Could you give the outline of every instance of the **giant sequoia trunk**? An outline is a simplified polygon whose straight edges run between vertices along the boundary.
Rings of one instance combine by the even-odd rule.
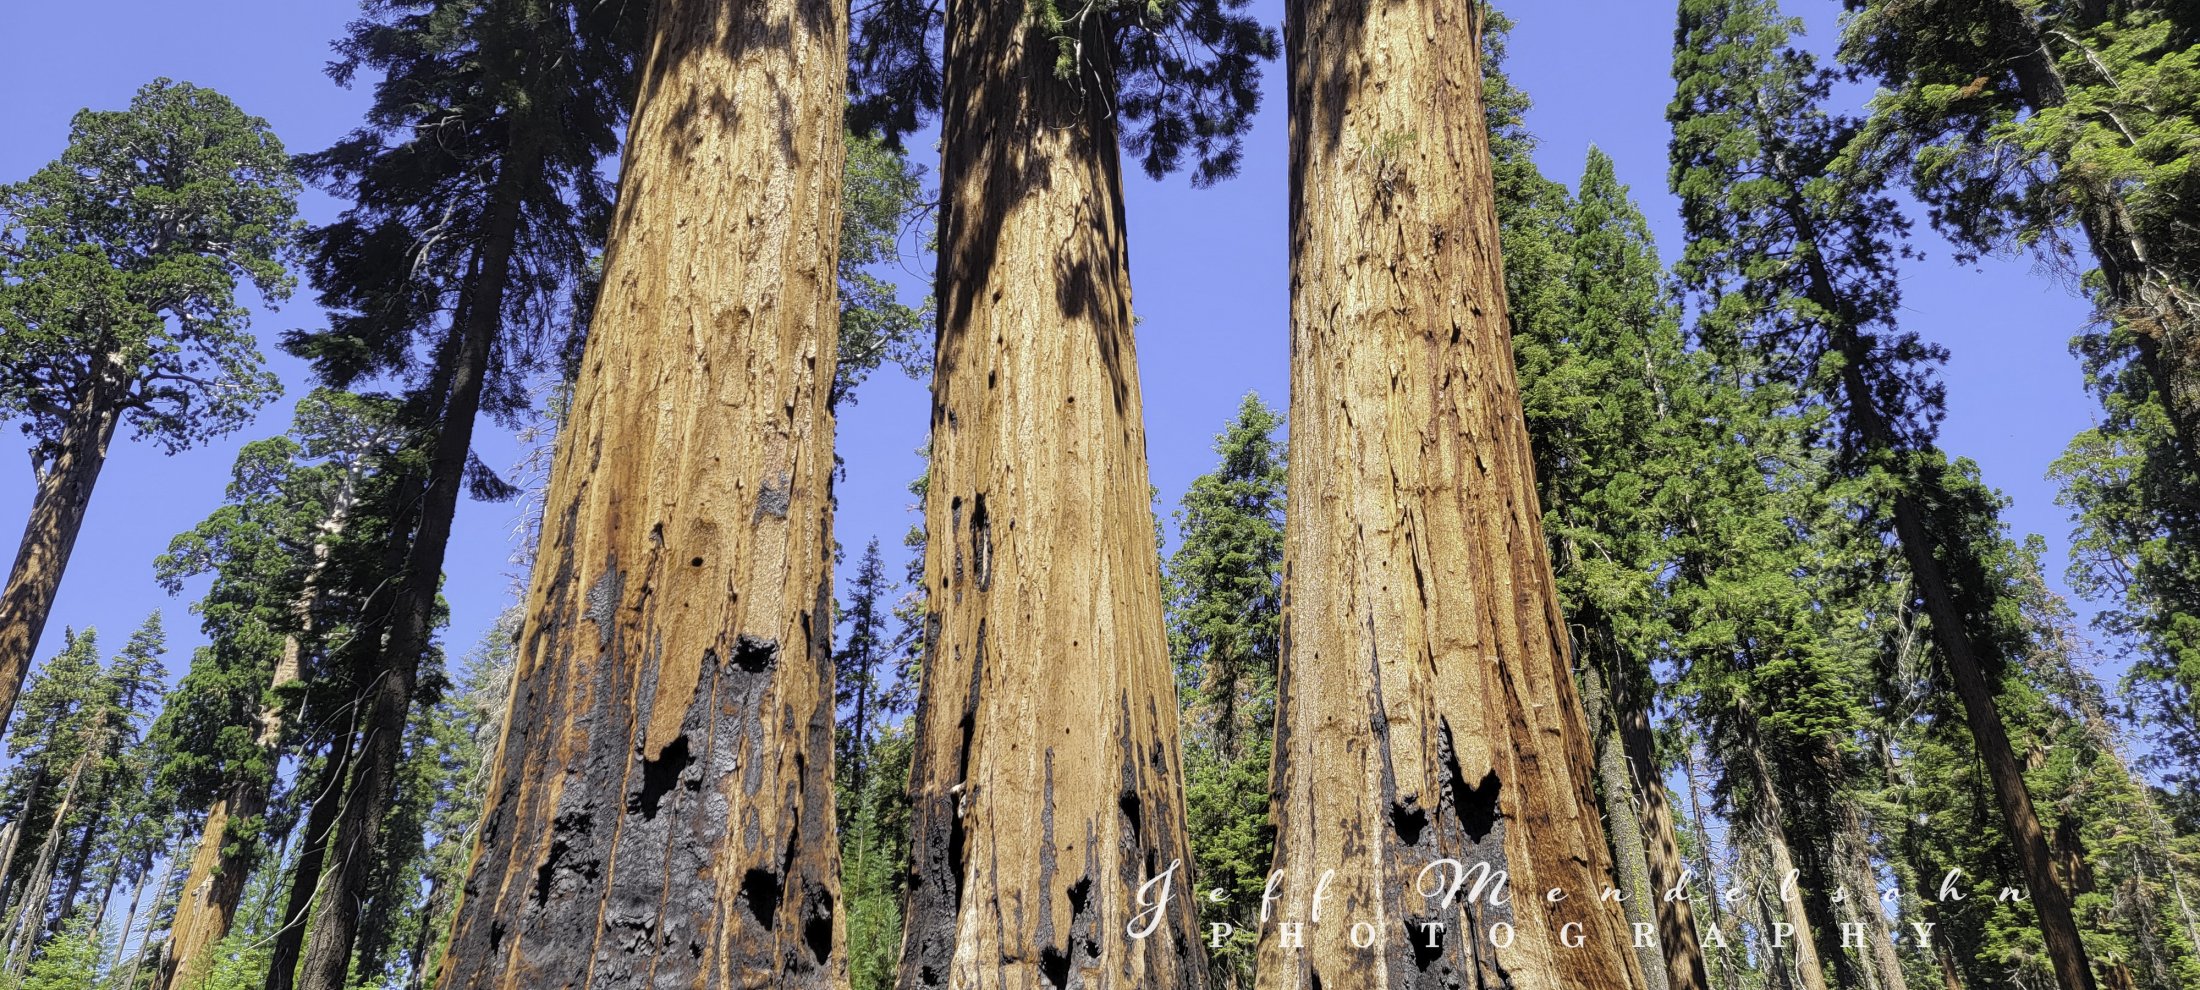
[[[85,516],[96,482],[102,470],[121,412],[108,389],[96,384],[86,391],[64,428],[52,460],[41,467],[20,546],[0,598],[0,726],[9,722]]]
[[[1259,975],[1263,990],[1327,987],[1560,986],[1585,990],[1643,985],[1621,908],[1600,898],[1610,859],[1593,796],[1592,741],[1572,677],[1545,541],[1508,333],[1474,5],[1408,0],[1378,4],[1292,0],[1286,26],[1291,98],[1292,392],[1284,634],[1274,778],[1281,922],[1305,922],[1303,948],[1290,945],[1280,922],[1263,929]],[[1424,898],[1415,887],[1424,869],[1445,860],[1508,873],[1509,900]],[[1376,925],[1374,946],[1355,948],[1351,926]],[[1328,870],[1336,871],[1317,920],[1315,887]]]
[[[930,608],[912,776],[914,854],[899,984],[903,989],[1060,987],[1178,990],[1207,982],[1192,909],[1173,678],[1165,634],[1134,347],[1108,37],[1086,17],[1073,80],[1056,75],[1057,42],[1038,29],[1035,4],[949,0],[938,334],[926,527],[931,536],[925,579]],[[1146,938],[1127,937],[1142,881],[1176,870],[1157,925]]]
[[[490,774],[485,817],[440,985],[451,990],[759,986],[822,989],[846,984],[831,779],[832,701],[829,494],[834,432],[827,401],[836,355],[835,288],[847,34],[845,6],[828,0],[665,0],[657,7],[595,319],[553,473],[503,740]]]

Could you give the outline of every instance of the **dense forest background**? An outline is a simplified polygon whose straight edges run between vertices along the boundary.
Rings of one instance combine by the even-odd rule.
[[[1597,789],[1630,919],[1660,931],[1639,962],[1653,987],[2073,986],[2055,924],[1991,895],[2034,865],[2005,833],[1995,774],[2027,788],[2091,977],[2105,987],[2200,984],[2200,743],[2193,706],[2191,469],[2175,461],[2177,422],[2146,372],[2144,295],[2097,273],[2086,176],[2106,175],[2174,272],[2190,230],[2194,28],[2174,6],[2015,4],[2060,39],[2072,113],[1974,105],[1931,59],[1964,65],[1968,8],[1917,25],[1905,4],[1858,3],[1845,46],[1837,4],[1690,1],[1645,3],[1517,12],[1485,38],[1498,202],[1524,407],[1597,761]],[[0,800],[0,980],[18,987],[416,987],[433,981],[475,836],[556,434],[594,294],[641,18],[611,5],[430,2],[265,13],[256,31],[336,40],[335,85],[286,52],[279,84],[208,73],[91,105],[132,114],[78,118],[69,169],[38,171],[61,150],[62,124],[10,109],[7,188],[6,403],[43,471],[66,462],[81,345],[68,313],[182,328],[180,348],[114,346],[148,368],[112,413],[117,436],[7,732],[10,765]],[[1157,530],[1181,715],[1194,877],[1235,896],[1202,912],[1246,930],[1208,958],[1218,985],[1251,985],[1259,894],[1275,838],[1268,823],[1285,497],[1281,69],[1275,65],[1238,174],[1209,188],[1133,180],[1127,193]],[[849,136],[840,283],[834,753],[850,976],[857,987],[894,986],[908,864],[913,713],[923,619],[924,378],[930,373],[934,130]],[[258,158],[225,179],[206,246],[180,246],[160,210],[101,212],[99,238],[144,249],[154,305],[70,252],[108,136],[140,126],[220,135]],[[1655,895],[1680,870],[1742,884],[1795,870],[1810,891],[1896,889],[1886,906],[1754,895],[1678,920]],[[1934,559],[2008,743],[1981,756],[1920,560]],[[122,49],[102,72],[187,73]],[[1948,869],[1980,885],[1963,903],[1931,898]],[[0,519],[33,515],[21,485],[0,494]],[[2055,163],[2037,187],[1996,155]],[[1889,941],[1912,922],[1937,926],[1929,949]],[[1816,252],[1832,269],[1806,278],[1784,261]],[[535,51],[565,52],[553,72],[523,68]],[[1864,949],[1843,944],[1843,923],[1871,930]],[[436,133],[439,157],[406,150]],[[1273,4],[1238,12],[1273,26]]]

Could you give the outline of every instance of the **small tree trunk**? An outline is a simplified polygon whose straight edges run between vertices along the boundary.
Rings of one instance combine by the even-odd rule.
[[[1791,879],[1800,875],[1788,840],[1782,803],[1771,770],[1754,730],[1754,717],[1745,711],[1740,718],[1752,726],[1744,732],[1742,760],[1755,803],[1755,826],[1772,874],[1765,882],[1774,886],[1770,895],[1780,901],[1781,920],[1791,927],[1791,934],[1784,940],[1792,958],[1799,990],[1827,990],[1825,967],[1819,954],[1803,891],[1795,888]]]
[[[1834,798],[1837,829],[1834,836],[1836,865],[1847,876],[1846,883],[1854,888],[1855,895],[1850,901],[1856,921],[1866,925],[1870,971],[1875,974],[1874,990],[1908,990],[1886,915],[1880,900],[1878,873],[1872,864],[1870,838],[1862,815],[1853,801],[1837,794]]]
[[[173,849],[165,849],[165,861],[158,880],[153,888],[153,902],[146,912],[147,929],[120,986],[126,990],[132,990],[136,985],[137,975],[145,962],[152,940],[152,927],[160,912],[160,903],[171,881],[178,858]]]
[[[151,862],[147,861],[140,864],[132,884],[128,906],[116,943],[117,963],[121,962],[123,954],[127,949],[134,929],[146,885],[151,875]],[[128,975],[116,986],[117,990],[134,990],[136,969],[134,959]],[[144,944],[141,939],[138,955],[142,954]]]
[[[832,420],[827,404],[837,353],[836,285],[847,45],[846,5],[825,0],[671,1],[657,5],[595,319],[553,472],[503,740],[489,776],[485,818],[439,984],[449,990],[637,986],[827,988],[847,982],[832,794],[831,533]]]
[[[1701,881],[1713,894],[1707,901],[1713,926],[1721,930],[1721,938],[1730,940],[1740,935],[1739,931],[1726,931],[1727,916],[1722,905],[1722,894],[1726,887],[1720,882],[1713,858],[1708,820],[1703,809],[1695,745],[1690,743],[1683,754],[1683,768],[1687,783],[1690,821],[1700,840],[1696,868],[1702,872]],[[1720,990],[1737,990],[1742,984],[1734,959],[1735,953],[1730,941],[1728,949],[1719,952],[1721,979]]]
[[[1620,680],[1613,688],[1621,741],[1625,751],[1647,845],[1649,874],[1658,894],[1655,910],[1664,962],[1672,990],[1709,990],[1709,980],[1694,914],[1675,831],[1672,812],[1652,730],[1648,702],[1627,680]],[[1700,880],[1708,890],[1716,891],[1715,879],[1707,873]],[[1680,887],[1681,897],[1665,896]]]
[[[1038,4],[948,0],[944,105],[939,330],[926,513],[929,614],[911,785],[914,848],[899,985],[903,990],[1044,987],[1198,989],[1208,980],[1192,904],[1174,680],[1166,641],[1133,334],[1109,31],[1102,13],[1075,22],[1073,80],[1057,73],[1062,45],[1037,23]],[[1149,937],[1128,938],[1141,884],[1174,870],[1168,890],[1157,889]]]
[[[8,929],[7,948],[4,970],[9,975],[21,974],[28,962],[31,951],[38,943],[50,897],[55,865],[68,817],[75,812],[77,795],[96,747],[88,739],[85,753],[78,758],[64,786],[50,825],[45,836]]]
[[[106,819],[104,812],[95,808],[79,832],[76,847],[62,863],[61,872],[66,878],[55,916],[48,928],[49,935],[59,934],[64,924],[73,916],[86,879],[91,871],[90,862],[92,848]]]
[[[28,672],[103,465],[121,413],[104,388],[95,384],[68,418],[53,458],[40,472],[23,536],[4,590],[0,590],[0,725],[7,725]]]
[[[1616,723],[1605,675],[1594,660],[1582,666],[1581,680],[1589,727],[1596,736],[1597,773],[1603,793],[1606,822],[1615,857],[1617,885],[1624,897],[1623,909],[1633,931],[1632,943],[1643,970],[1648,990],[1666,990],[1669,986],[1664,948],[1657,937],[1655,902],[1658,895],[1651,878],[1634,789],[1634,782]],[[1647,942],[1640,936],[1647,930],[1653,934]]]
[[[1304,949],[1286,948],[1277,923],[1262,932],[1258,985],[1264,989],[1458,984],[1596,990],[1644,985],[1621,907],[1599,898],[1610,856],[1593,797],[1593,742],[1575,686],[1544,537],[1506,317],[1488,133],[1482,110],[1479,6],[1414,0],[1378,4],[1293,0],[1285,6],[1291,101],[1292,389],[1284,635],[1275,760],[1276,865],[1288,890],[1281,919],[1308,922]],[[1513,896],[1504,905],[1420,897],[1415,886],[1424,868],[1445,861],[1507,873]],[[1375,948],[1354,948],[1349,926],[1371,917],[1385,925]],[[1309,909],[1317,882],[1333,869],[1332,898],[1318,923]],[[1528,934],[1500,947],[1497,922]],[[1562,948],[1560,934],[1580,934],[1581,948]],[[1542,893],[1554,887],[1570,894],[1554,906]]]
[[[1939,555],[1952,550],[1935,538],[1920,498],[1939,495],[1938,476],[1917,471],[1915,461],[1940,457],[1937,452],[1905,449],[1864,371],[1873,364],[1872,344],[1860,333],[1854,307],[1838,288],[1820,254],[1805,254],[1811,299],[1832,316],[1826,328],[1841,358],[1837,396],[1866,458],[1889,463],[1900,482],[1891,499],[1897,540],[1924,609],[1947,675],[1960,700],[1978,755],[1988,772],[2005,831],[2022,866],[2041,934],[2062,990],[2093,990],[2093,979],[2067,891],[2056,876],[2053,858],[1975,643],[1968,620]],[[1786,210],[1803,242],[1817,243],[1816,231],[1801,203],[1790,203]]]
[[[342,802],[342,789],[348,774],[355,739],[347,733],[333,742],[313,785],[298,861],[294,867],[281,925],[273,937],[263,990],[293,990],[307,930],[307,919],[325,867],[328,848]]]

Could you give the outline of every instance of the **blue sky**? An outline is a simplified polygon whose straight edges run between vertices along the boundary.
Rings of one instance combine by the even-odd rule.
[[[1282,69],[1276,65],[1241,177],[1212,189],[1194,191],[1182,177],[1155,184],[1129,169],[1130,252],[1152,476],[1168,512],[1193,477],[1211,467],[1210,442],[1250,389],[1280,408],[1286,399],[1287,277]],[[322,75],[330,44],[357,8],[346,0],[86,0],[66,5],[0,0],[0,182],[20,180],[60,152],[76,109],[121,107],[138,86],[159,75],[214,87],[270,122],[292,151],[319,150],[354,125],[366,100]],[[2043,474],[2071,436],[2088,425],[2094,412],[2066,343],[2087,313],[2065,283],[2021,257],[1958,267],[1939,238],[1920,232],[1927,259],[1909,264],[1904,280],[1906,325],[1951,349],[1945,447],[1981,462],[1986,479],[2014,499],[2005,517],[2016,531],[2046,536],[2058,586],[2069,524]],[[1516,21],[1509,71],[1536,101],[1530,117],[1544,171],[1571,184],[1591,142],[1606,150],[1644,207],[1669,261],[1680,245],[1675,203],[1664,189],[1672,5],[1654,0],[1545,0],[1508,4]],[[152,582],[151,559],[218,504],[237,446],[287,428],[291,404],[310,387],[302,365],[268,348],[289,392],[250,428],[176,458],[118,439],[71,563],[39,657],[54,650],[63,627],[99,626],[112,647],[154,607],[168,610],[172,670],[180,670],[201,638],[183,599],[170,599]],[[875,534],[898,566],[901,536],[915,519],[907,492],[928,418],[926,386],[887,368],[874,377],[840,418],[840,448],[849,468],[839,491],[838,533],[852,556]],[[456,653],[471,646],[511,598],[514,504],[463,506],[446,567],[453,620],[445,640]],[[0,540],[15,538],[33,486],[21,436],[11,425],[0,436]],[[320,326],[322,316],[304,293],[254,324],[266,342],[287,328]],[[492,467],[512,465],[521,453],[509,437],[485,424],[478,451]],[[1834,29],[1830,4],[1793,0],[1824,45]],[[338,205],[315,193],[304,204],[309,220],[329,219]],[[900,280],[912,295],[929,261],[916,257]],[[1280,0],[1256,0],[1254,11],[1273,24],[1280,16]],[[922,147],[917,161],[931,167],[936,157]]]

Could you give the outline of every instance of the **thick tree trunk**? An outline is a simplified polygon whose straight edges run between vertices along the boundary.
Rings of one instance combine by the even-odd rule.
[[[347,733],[334,740],[313,783],[298,861],[294,866],[281,925],[273,936],[263,990],[291,990],[296,984],[299,960],[303,952],[308,916],[326,866],[328,849],[342,805],[342,790],[348,777],[354,745],[354,735]]]
[[[1649,873],[1658,895],[1655,911],[1664,961],[1672,990],[1709,990],[1709,978],[1695,922],[1691,885],[1683,883],[1686,875],[1675,831],[1674,820],[1652,730],[1648,698],[1638,697],[1639,689],[1623,680],[1614,685],[1614,700],[1620,724],[1620,736],[1629,766],[1647,848]],[[1717,889],[1709,874],[1695,879],[1708,891]],[[1665,896],[1676,888],[1682,888],[1682,897]]]
[[[53,459],[41,468],[20,546],[4,589],[0,591],[0,726],[8,723],[28,672],[103,465],[121,412],[102,387],[89,389],[63,431]]]
[[[835,293],[847,39],[846,6],[826,0],[668,1],[657,8],[594,325],[554,470],[503,742],[489,778],[486,815],[439,985],[454,990],[661,987],[837,988],[846,982],[832,787],[833,728],[830,495],[834,429],[827,402],[837,354]]]
[[[1275,763],[1276,866],[1285,887],[1278,922],[1305,922],[1303,949],[1289,945],[1281,923],[1263,929],[1258,986],[1266,990],[1330,987],[1524,986],[1601,990],[1645,984],[1620,907],[1599,898],[1610,859],[1594,800],[1592,739],[1575,689],[1545,541],[1508,333],[1474,6],[1410,0],[1384,4],[1292,0],[1285,13],[1291,102],[1292,390],[1284,636]],[[1415,886],[1424,869],[1445,861],[1507,873],[1510,899],[1425,897]],[[1374,947],[1355,948],[1350,931],[1359,922],[1378,927]],[[1318,920],[1314,888],[1329,870],[1336,874]]]
[[[153,990],[193,990],[210,970],[213,950],[229,933],[247,881],[263,851],[256,845],[233,840],[228,831],[231,821],[254,821],[266,812],[274,779],[239,779],[209,809],[188,870],[171,937],[170,966],[154,978]],[[281,653],[271,671],[266,697],[273,700],[276,691],[301,677],[305,636],[313,632],[313,604],[320,579],[329,560],[330,541],[341,535],[351,510],[359,469],[353,469],[318,530],[314,565],[292,610],[300,630],[286,637]],[[287,716],[280,704],[264,703],[258,716],[255,742],[271,767],[279,760]]]
[[[930,602],[911,787],[914,851],[899,982],[903,990],[1059,987],[1177,990],[1205,987],[1208,975],[1192,905],[1174,679],[1166,642],[1133,334],[1109,36],[1097,16],[1080,21],[1074,80],[1057,76],[1058,45],[1034,21],[1035,4],[950,0],[947,9],[939,322],[926,528],[932,536],[924,580]],[[1141,885],[1173,869],[1164,901],[1141,902]],[[1126,933],[1142,910],[1153,924],[1143,939]]]
[[[1582,667],[1581,682],[1588,724],[1596,736],[1596,761],[1608,832],[1614,853],[1616,885],[1623,894],[1623,909],[1633,931],[1631,938],[1649,990],[1669,990],[1665,951],[1659,939],[1654,905],[1658,895],[1651,877],[1631,770],[1625,753],[1604,672],[1593,660]]]

